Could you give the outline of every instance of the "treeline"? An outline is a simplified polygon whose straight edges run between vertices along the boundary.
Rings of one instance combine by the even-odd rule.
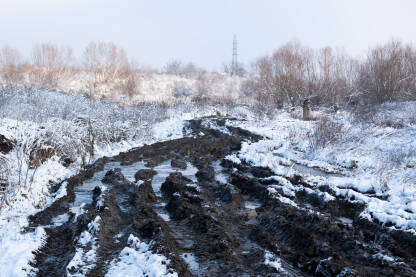
[[[239,65],[239,75],[245,77],[240,89],[246,98],[253,99],[260,103],[271,103],[279,107],[300,105],[306,98],[320,105],[352,105],[360,103],[379,103],[388,101],[416,99],[416,49],[410,44],[405,44],[400,41],[395,40],[370,49],[364,57],[354,58],[348,55],[345,51],[328,47],[320,49],[313,49],[294,41],[281,46],[271,55],[262,57],[253,62],[251,72]],[[191,63],[183,63],[173,60],[160,70],[139,68],[135,62],[129,58],[124,50],[113,43],[99,42],[92,42],[85,47],[81,57],[75,57],[71,47],[60,47],[51,43],[43,43],[34,47],[29,58],[24,58],[17,49],[6,46],[0,49],[0,78],[5,85],[27,85],[41,88],[56,89],[59,81],[72,76],[82,76],[86,91],[96,98],[103,89],[115,91],[127,96],[139,94],[140,82],[139,77],[149,73],[164,73],[197,80],[196,84],[199,97],[194,99],[205,99],[203,95],[213,76],[208,76],[206,70]],[[223,74],[229,73],[229,65],[223,64]]]
[[[72,47],[61,47],[52,43],[42,43],[34,47],[29,57],[25,58],[17,49],[7,46],[0,47],[0,80],[3,85],[10,86],[20,85],[46,89],[56,90],[66,80],[71,80],[75,76],[79,78],[85,93],[93,97],[105,97],[104,91],[111,91],[111,95],[115,96],[116,92],[131,97],[140,93],[140,84],[141,78],[157,73],[174,75],[184,78],[198,79],[198,83],[203,83],[208,73],[205,69],[192,63],[185,63],[175,60],[169,61],[161,70],[149,67],[140,67],[134,60],[129,58],[125,50],[111,42],[91,42],[85,48],[81,56],[75,57]]]
[[[83,71],[90,73],[85,76],[89,88],[87,92],[94,95],[98,87],[107,84],[111,84],[126,94],[135,94],[138,87],[134,62],[128,58],[127,54],[123,49],[112,43],[100,42],[90,42],[84,50],[81,58],[78,59],[74,56],[73,49],[69,47],[60,47],[51,43],[44,43],[35,46],[29,58],[25,60],[17,49],[5,46],[0,51],[0,77],[5,85],[28,84],[35,87],[52,89],[56,88],[59,80],[73,74]]]
[[[382,45],[369,49],[364,58],[354,59],[342,50],[335,50],[329,47],[316,50],[302,45],[298,42],[290,42],[277,49],[272,55],[259,58],[253,65],[253,77],[245,84],[244,91],[263,102],[272,102],[278,106],[289,105],[289,106],[300,105],[304,99],[309,99],[318,104],[339,104],[378,103],[389,101],[416,98],[416,49],[411,45],[395,40]]]

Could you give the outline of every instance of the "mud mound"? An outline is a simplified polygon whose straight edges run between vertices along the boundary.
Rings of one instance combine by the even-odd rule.
[[[5,154],[9,153],[13,148],[14,147],[14,143],[10,140],[8,139],[4,136],[0,134],[0,153]]]
[[[187,164],[185,160],[182,159],[177,157],[177,158],[172,159],[171,162],[171,167],[178,168],[184,170],[187,168]]]
[[[154,177],[153,176],[157,174],[157,172],[151,169],[140,169],[140,170],[136,172],[135,176],[134,176],[136,181],[143,180],[150,180]]]

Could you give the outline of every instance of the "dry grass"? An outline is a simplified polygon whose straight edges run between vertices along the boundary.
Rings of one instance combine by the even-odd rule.
[[[324,117],[319,118],[315,126],[314,130],[308,133],[308,137],[311,148],[315,150],[320,148],[324,148],[330,144],[335,143],[343,138],[343,137],[348,131],[342,123],[333,120],[327,116],[322,116]]]

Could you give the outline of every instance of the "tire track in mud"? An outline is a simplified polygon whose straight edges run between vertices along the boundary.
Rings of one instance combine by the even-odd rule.
[[[67,180],[67,195],[31,218],[31,227],[44,226],[49,237],[44,246],[37,251],[33,266],[38,269],[38,276],[64,276],[68,273],[81,273],[87,276],[104,276],[111,261],[115,260],[127,244],[128,236],[132,234],[151,245],[152,251],[166,256],[169,260],[168,268],[182,276],[415,276],[416,239],[403,232],[388,230],[380,225],[363,220],[358,217],[364,206],[338,198],[327,202],[321,196],[322,192],[332,193],[329,189],[321,188],[321,192],[313,193],[300,175],[285,180],[298,189],[294,195],[286,198],[280,179],[267,178],[274,176],[270,170],[224,160],[224,157],[240,149],[242,140],[256,141],[262,138],[241,129],[225,126],[224,119],[208,118],[189,121],[185,132],[192,137],[157,143],[134,149],[111,158],[103,158],[77,175]],[[74,209],[78,188],[96,177],[98,186],[90,191],[91,201],[80,208]],[[78,268],[66,268],[80,249],[85,253],[94,249],[96,260]],[[85,231],[93,234],[95,244],[80,246],[79,242]],[[207,120],[226,130],[227,135],[205,124]],[[98,216],[100,220],[99,230],[91,231],[91,224]],[[395,257],[394,261],[385,259],[379,253]],[[58,215],[66,219],[57,223]],[[195,175],[188,170],[195,167]],[[275,193],[269,193],[272,186]]]

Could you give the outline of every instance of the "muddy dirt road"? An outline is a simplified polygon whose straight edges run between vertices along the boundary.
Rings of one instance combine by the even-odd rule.
[[[128,244],[130,235],[150,244],[153,252],[166,256],[169,260],[167,267],[180,276],[416,276],[416,241],[412,236],[402,232],[392,232],[377,224],[360,219],[358,215],[364,207],[341,199],[325,202],[318,193],[313,193],[300,175],[284,181],[302,188],[288,200],[277,196],[285,189],[281,179],[271,178],[274,174],[267,169],[254,167],[246,164],[236,164],[223,158],[240,149],[241,140],[255,141],[262,138],[240,129],[223,126],[223,119],[206,119],[226,130],[228,134],[206,127],[202,120],[191,120],[184,132],[192,136],[137,148],[110,158],[102,158],[79,174],[53,187],[54,192],[66,186],[67,195],[61,198],[46,209],[31,218],[31,227],[45,226],[48,236],[46,243],[37,253],[33,266],[38,269],[37,276],[103,276],[108,272],[111,261],[117,260],[119,253]],[[88,240],[85,234],[92,235],[93,239]],[[398,259],[390,260],[391,255]]]

